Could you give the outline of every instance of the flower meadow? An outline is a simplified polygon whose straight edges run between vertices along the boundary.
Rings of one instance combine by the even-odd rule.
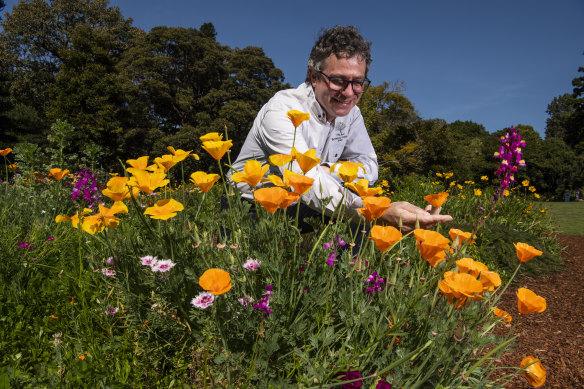
[[[315,230],[306,234],[299,230],[297,207],[313,183],[304,173],[320,164],[313,150],[272,156],[269,163],[282,168],[283,176],[266,175],[269,166],[251,160],[242,172],[233,172],[232,180],[256,187],[253,202],[246,201],[226,181],[232,144],[226,134],[210,133],[200,138],[200,155],[168,146],[170,154],[157,157],[143,156],[125,162],[123,175],[94,172],[86,168],[73,174],[62,166],[28,177],[6,170],[0,187],[1,259],[0,378],[14,387],[93,386],[100,387],[212,387],[395,388],[502,387],[510,378],[521,374],[533,386],[543,385],[546,375],[545,362],[527,354],[520,366],[503,366],[500,361],[501,353],[512,351],[515,338],[512,329],[517,320],[531,320],[546,309],[546,300],[512,281],[527,268],[538,272],[538,261],[553,267],[558,253],[556,241],[544,233],[550,230],[546,212],[533,204],[534,193],[526,183],[513,182],[522,164],[520,134],[511,132],[501,145],[502,166],[497,174],[478,183],[457,183],[450,173],[396,180],[381,179],[378,188],[359,178],[360,164],[344,160],[330,170],[364,200],[358,229],[351,229],[340,207],[331,221],[324,216],[308,220]],[[429,204],[453,215],[455,221],[429,230],[417,228],[410,232],[376,223],[385,210],[400,198],[421,206]],[[211,158],[217,161],[217,173],[197,171],[173,183],[170,173],[187,158]],[[517,292],[518,318],[496,307],[501,294],[509,288]],[[291,111],[290,118],[296,127],[301,126],[306,114]],[[2,150],[6,166],[11,165],[10,151]]]

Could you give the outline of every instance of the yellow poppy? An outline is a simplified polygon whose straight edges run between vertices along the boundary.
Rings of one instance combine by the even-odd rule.
[[[128,185],[135,187],[148,194],[152,193],[158,188],[166,185],[170,182],[166,178],[166,174],[162,171],[149,172],[144,170],[134,170],[133,175],[128,182]]]
[[[319,164],[323,160],[320,158],[316,158],[316,149],[310,149],[303,153],[298,152],[293,146],[291,154],[297,162],[301,170],[306,173]]]
[[[527,180],[524,180],[522,181],[522,185],[526,187],[529,186],[530,182],[530,181],[526,179]]]
[[[402,233],[393,226],[382,226],[376,225],[371,228],[370,235],[369,239],[372,239],[375,243],[377,247],[381,252],[385,252],[397,242],[402,239]]]
[[[528,289],[524,288],[519,288],[516,293],[518,298],[518,309],[521,314],[540,313],[546,310],[546,302],[545,298],[537,295],[532,291]]]
[[[309,113],[305,113],[297,110],[291,110],[287,112],[287,117],[291,120],[295,128],[297,128],[303,121],[308,120],[310,119],[310,115]]]
[[[176,163],[180,162],[186,159],[192,152],[192,150],[188,151],[185,151],[181,149],[175,150],[173,146],[168,146],[167,149],[174,157],[175,164]],[[198,159],[198,156],[194,158]]]
[[[200,142],[215,141],[222,141],[223,137],[223,134],[219,134],[218,132],[212,132],[204,135],[199,138],[202,141]]]
[[[139,189],[135,187],[131,188],[132,194],[130,192],[130,188],[126,185],[128,185],[129,178],[116,176],[111,178],[106,185],[106,189],[102,190],[102,194],[108,197],[114,201],[120,201],[130,199],[132,195],[135,197],[139,194]]]
[[[434,207],[437,208],[441,207],[446,201],[449,194],[446,192],[439,192],[441,193],[427,195],[423,198]]]
[[[146,208],[144,212],[145,215],[149,215],[153,219],[166,220],[175,216],[176,216],[178,211],[184,210],[184,206],[179,202],[173,199],[164,199],[156,202],[154,206]]]
[[[359,168],[363,169],[364,173],[365,171],[363,164],[358,162],[345,161],[343,162],[339,162],[331,166],[330,171],[334,172],[337,165],[340,164],[337,175],[342,180],[346,183],[351,182],[358,178]]]
[[[369,221],[373,221],[381,217],[387,210],[391,205],[391,199],[383,196],[378,197],[366,197],[363,201],[363,208],[356,210],[361,214]]]
[[[159,168],[165,172],[168,172],[177,162],[172,154],[167,154],[160,157],[155,157],[154,162]]]
[[[532,259],[533,257],[542,255],[543,252],[525,243],[519,242],[517,243],[513,243],[516,249],[516,253],[518,258],[520,262],[526,262]]]
[[[282,167],[290,162],[295,158],[291,155],[281,154],[274,154],[269,156],[269,160],[272,165]]]
[[[481,271],[480,276],[480,281],[483,286],[483,292],[493,292],[495,288],[500,286],[502,282],[500,277],[498,273],[491,271]]]
[[[284,182],[292,186],[296,193],[301,194],[308,192],[314,183],[314,179],[306,176],[295,173],[286,169],[284,172]]]
[[[254,201],[258,202],[265,208],[268,213],[273,214],[278,208],[283,201],[285,201],[288,192],[286,190],[279,187],[272,187],[268,188],[261,188],[254,191]]]
[[[91,234],[102,232],[106,227],[112,229],[118,226],[119,221],[114,215],[118,213],[128,213],[128,209],[123,202],[115,202],[111,208],[108,208],[102,205],[99,205],[99,213],[82,218],[81,229]]]
[[[223,156],[233,145],[232,140],[226,141],[205,141],[202,145],[203,149],[207,151],[215,160],[220,160]]]
[[[228,272],[221,269],[213,268],[207,270],[200,276],[199,281],[199,285],[205,290],[215,295],[220,295],[225,293],[230,290],[232,286],[231,282],[231,278]]]
[[[62,179],[65,175],[69,174],[71,172],[67,169],[63,170],[60,168],[51,168],[49,172],[49,177],[53,177],[54,179],[58,181]]]
[[[10,152],[11,154],[12,150],[11,148],[7,148],[5,149],[0,149],[0,155],[4,157],[6,157]]]
[[[199,189],[199,191],[205,193],[209,191],[220,178],[219,174],[208,174],[202,171],[198,171],[193,173],[192,173],[190,177],[190,181],[194,183]]]
[[[148,167],[148,162],[149,156],[143,156],[136,159],[130,159],[125,162],[132,166],[132,168],[140,170],[146,170]]]
[[[275,175],[269,175],[268,174],[267,179],[276,186],[284,188],[288,188],[290,186],[289,183],[285,182],[282,177]]]
[[[489,180],[488,176],[481,176],[481,180],[485,181]]]
[[[257,186],[269,168],[267,164],[262,166],[261,162],[254,160],[250,160],[245,163],[244,172],[236,172],[231,176],[231,180],[239,183],[244,182],[248,184],[253,187]]]
[[[475,196],[480,197],[482,195],[482,191],[479,189],[475,188],[474,191]]]
[[[367,198],[365,197],[380,195],[383,191],[383,189],[379,187],[369,187],[369,181],[366,179],[360,179],[355,183],[351,182],[345,183],[346,187],[353,191],[362,198]]]
[[[532,386],[537,387],[544,385],[546,378],[546,369],[542,366],[541,361],[537,359],[532,356],[526,356],[521,362],[520,366],[523,370],[522,369],[522,374]]]

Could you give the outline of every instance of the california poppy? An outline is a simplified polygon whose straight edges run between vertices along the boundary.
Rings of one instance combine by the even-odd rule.
[[[128,182],[128,185],[135,187],[148,194],[152,193],[158,188],[166,185],[170,182],[166,178],[166,174],[162,171],[149,172],[144,170],[134,170],[133,175]]]
[[[272,165],[282,167],[292,161],[295,158],[291,155],[281,154],[274,154],[269,156],[269,160]]]
[[[219,174],[209,174],[205,172],[201,171],[193,172],[190,177],[190,181],[194,183],[199,189],[199,191],[205,193],[209,191],[220,178]]]
[[[103,231],[105,227],[112,229],[118,226],[119,222],[115,214],[120,213],[128,213],[128,208],[120,201],[114,203],[112,207],[108,208],[100,204],[99,207],[99,213],[85,217],[81,223],[81,229],[89,233],[94,234]]]
[[[442,293],[447,297],[448,301],[452,304],[455,299],[459,301],[456,307],[458,308],[468,302],[468,298],[479,299],[483,289],[481,283],[476,278],[469,274],[463,273],[457,273],[449,271],[444,274],[444,279],[437,284]]]
[[[468,273],[472,275],[477,278],[482,271],[488,271],[488,267],[484,264],[480,262],[475,261],[471,258],[462,258],[456,261],[456,264],[458,268],[460,273]]]
[[[202,143],[203,149],[207,151],[215,160],[220,160],[223,156],[233,145],[232,140],[225,141],[206,141]]]
[[[498,308],[494,307],[493,310],[494,315],[498,317],[501,317],[505,323],[510,323],[512,320],[512,316],[507,312]]]
[[[182,161],[186,159],[192,152],[192,150],[188,151],[185,151],[181,149],[176,150],[171,146],[167,146],[167,150],[169,150],[174,157],[174,161],[177,163]],[[195,158],[198,159],[198,156]]]
[[[306,173],[319,164],[323,160],[320,158],[316,158],[316,149],[309,149],[304,153],[298,152],[293,146],[291,154],[294,157],[303,173]]]
[[[228,272],[221,269],[212,268],[207,270],[200,276],[199,281],[199,285],[205,290],[215,295],[220,295],[230,290],[232,286],[231,282],[231,278]]]
[[[537,295],[532,291],[528,289],[524,288],[519,288],[517,292],[518,302],[518,309],[520,313],[524,315],[537,312],[538,313],[545,311],[546,307],[546,302],[545,298]]]
[[[297,193],[302,194],[308,192],[314,183],[314,179],[306,176],[295,173],[286,169],[284,172],[284,182],[292,186]]]
[[[219,134],[218,132],[212,132],[204,135],[199,138],[202,141],[200,142],[215,141],[222,141],[223,137],[223,134]]]
[[[371,228],[370,235],[370,239],[374,240],[377,247],[381,252],[385,252],[397,242],[402,239],[402,233],[393,226],[382,226],[376,225]]]
[[[253,187],[257,186],[269,168],[267,164],[262,166],[261,162],[254,160],[248,160],[245,164],[244,168],[244,172],[236,172],[231,176],[231,180],[239,183],[244,182],[248,184]]]
[[[491,271],[481,271],[480,276],[480,281],[483,286],[483,291],[493,292],[495,288],[500,286],[502,282],[500,277],[498,273]]]
[[[387,210],[391,205],[391,199],[381,196],[379,197],[366,197],[363,201],[363,208],[356,210],[360,213],[369,221],[373,221],[381,217]]]
[[[525,243],[520,242],[518,243],[513,243],[516,249],[516,253],[518,258],[520,262],[526,262],[530,260],[536,256],[542,255],[543,252]]]
[[[522,374],[532,386],[537,387],[544,385],[546,378],[546,371],[540,361],[532,356],[526,356],[521,362],[520,366],[523,370],[522,369]]]
[[[108,197],[114,201],[120,201],[128,199],[132,197],[136,197],[139,193],[139,189],[135,187],[131,188],[132,192],[130,194],[130,188],[127,186],[129,179],[128,177],[112,177],[105,186],[107,186],[102,192],[103,195]]]
[[[11,154],[12,150],[11,148],[7,148],[5,149],[0,149],[0,155],[4,157],[6,157],[10,152]]]
[[[261,204],[265,208],[267,212],[273,214],[277,210],[280,205],[285,199],[287,195],[287,191],[281,188],[277,187],[272,187],[268,188],[261,188],[254,191],[254,195],[255,201]]]
[[[309,113],[305,113],[297,110],[291,110],[287,112],[287,117],[291,120],[295,128],[297,128],[303,121],[308,120],[309,120],[310,116],[310,114]]]
[[[153,162],[160,167],[164,172],[168,172],[177,162],[177,161],[174,156],[175,155],[167,154],[160,157],[156,157]]]
[[[279,206],[279,208],[284,209],[285,209],[293,203],[299,200],[300,194],[295,192],[287,192],[286,196],[282,201]]]
[[[340,164],[339,168],[337,173],[338,177],[346,183],[352,182],[358,178],[359,168],[363,169],[364,173],[365,171],[363,164],[359,162],[343,161],[345,162],[340,162],[333,165],[330,167],[331,172],[335,172],[336,165]]]
[[[375,196],[381,194],[383,190],[379,187],[369,187],[369,181],[366,179],[359,179],[356,183],[350,182],[345,183],[345,186],[354,192],[358,195],[363,198],[371,196]]]
[[[51,168],[49,172],[49,177],[53,177],[54,179],[58,181],[62,179],[65,175],[69,174],[71,172],[67,169],[63,170],[60,168]]]
[[[140,170],[146,170],[148,167],[148,162],[149,156],[143,156],[136,159],[130,159],[126,161],[132,168]]]
[[[445,254],[441,254],[449,248],[449,240],[436,231],[420,229],[415,229],[414,233],[416,240],[416,245],[423,259],[429,261],[433,258],[432,262],[436,264],[440,262],[445,258]],[[441,260],[437,262],[434,257],[438,255]]]
[[[439,192],[441,193],[427,195],[423,198],[434,207],[437,208],[441,207],[446,201],[449,194],[446,192]]]
[[[473,238],[477,237],[476,236],[469,232],[465,232],[461,230],[452,228],[449,231],[449,235],[451,239],[454,242],[458,237],[458,244],[457,246],[461,244],[467,240]],[[476,243],[474,242],[476,241],[472,240],[468,243]]]
[[[146,208],[144,212],[145,215],[149,215],[153,219],[166,220],[175,216],[176,216],[178,211],[184,210],[184,206],[179,202],[173,199],[164,199],[156,202],[154,206]]]

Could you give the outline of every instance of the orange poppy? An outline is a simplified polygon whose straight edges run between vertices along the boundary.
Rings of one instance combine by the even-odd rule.
[[[340,164],[337,175],[342,180],[346,183],[352,182],[358,178],[359,168],[361,168],[365,172],[364,167],[362,163],[356,162],[345,161],[341,162],[335,164],[331,166],[330,171],[334,172],[337,164]]]
[[[541,361],[537,359],[532,356],[526,356],[521,362],[520,366],[523,370],[522,369],[522,374],[532,386],[537,387],[544,385],[546,378],[546,369],[542,366]]]
[[[184,210],[184,206],[179,202],[173,199],[164,199],[156,202],[154,206],[146,208],[144,212],[145,215],[149,215],[153,219],[166,220],[175,216],[176,216],[178,211]]]
[[[375,196],[381,194],[383,191],[383,189],[379,187],[369,187],[369,181],[366,179],[360,179],[355,183],[351,182],[345,183],[345,186],[354,192],[358,195],[363,198],[371,196]]]
[[[190,181],[194,183],[198,187],[200,192],[205,193],[209,191],[220,178],[219,174],[208,174],[202,171],[198,171],[193,173],[192,173],[190,177]]]
[[[507,312],[498,308],[494,307],[493,310],[494,315],[498,317],[501,317],[505,323],[510,323],[512,320],[512,316]]]
[[[308,120],[310,119],[310,115],[309,113],[305,113],[297,110],[291,110],[287,112],[287,117],[291,120],[295,128],[297,128],[303,121]]]
[[[446,201],[449,194],[446,192],[439,192],[441,193],[427,195],[423,198],[434,207],[437,208],[441,207]]]
[[[320,163],[323,160],[320,158],[316,158],[316,149],[309,149],[304,153],[298,152],[293,146],[291,154],[297,162],[300,168],[305,174]]]
[[[174,157],[174,161],[177,163],[182,161],[186,159],[192,152],[192,150],[188,151],[185,151],[181,149],[175,150],[173,146],[168,146],[167,148],[171,153]],[[195,155],[197,154],[192,154],[195,159],[200,159]]]
[[[130,159],[125,162],[132,166],[132,168],[140,170],[146,170],[148,167],[148,162],[149,156],[143,156],[136,159]]]
[[[245,163],[244,172],[237,172],[231,175],[231,180],[239,183],[244,182],[253,187],[257,186],[269,168],[267,164],[262,166],[261,162],[254,160],[250,160]]]
[[[205,290],[215,295],[220,295],[230,290],[232,286],[231,282],[231,278],[228,272],[221,269],[212,268],[207,270],[200,276],[199,281],[199,285]]]
[[[148,194],[153,193],[157,188],[162,187],[166,185],[170,182],[166,177],[166,173],[162,171],[149,172],[144,170],[133,170],[133,175],[128,182],[128,185],[135,187]]]
[[[500,277],[498,273],[491,271],[481,271],[480,276],[480,281],[483,286],[483,292],[487,291],[489,292],[493,292],[495,288],[500,286],[502,282]]]
[[[261,188],[254,191],[254,195],[255,201],[261,204],[265,208],[268,213],[273,214],[278,208],[282,202],[286,199],[288,191],[278,187],[271,187],[269,188]]]
[[[224,155],[233,145],[232,139],[227,141],[204,141],[202,144],[203,149],[207,151],[215,160],[220,160]]]
[[[454,242],[458,237],[458,244],[457,246],[461,244],[467,240],[472,238],[472,240],[468,243],[475,243],[474,238],[476,238],[476,236],[471,233],[462,231],[462,230],[452,228],[452,229],[449,230],[449,235],[451,239]]]
[[[69,174],[70,172],[68,169],[62,170],[59,168],[51,168],[49,172],[49,177],[52,177],[58,181],[62,179],[65,175]]]
[[[285,182],[282,177],[275,175],[268,175],[267,178],[270,182],[276,186],[284,188],[289,188],[289,183]]]
[[[416,239],[416,245],[423,259],[428,260],[433,267],[432,263],[438,264],[445,259],[445,255],[444,251],[449,248],[449,240],[436,231],[420,229],[414,229],[414,235]]]
[[[370,235],[369,239],[373,239],[377,247],[381,252],[385,252],[397,242],[402,239],[402,233],[393,226],[382,226],[376,225],[371,228]]]
[[[102,190],[102,194],[108,197],[114,201],[120,201],[128,199],[133,195],[135,198],[138,194],[140,190],[136,187],[132,188],[132,195],[130,192],[130,188],[127,186],[129,179],[128,177],[113,177],[108,181],[106,189]]]
[[[169,154],[167,154],[160,157],[156,157],[153,162],[158,166],[161,171],[168,172],[177,162],[177,161],[174,156],[175,155]]]
[[[452,304],[454,300],[458,300],[456,308],[459,308],[468,302],[468,298],[476,299],[480,299],[483,288],[481,283],[476,278],[469,274],[465,273],[457,273],[449,271],[444,274],[444,279],[439,282],[439,290],[447,297],[448,301]]]
[[[287,192],[286,196],[282,201],[279,206],[279,208],[284,209],[285,209],[293,203],[299,200],[300,194],[299,194],[295,192]]]
[[[524,315],[537,312],[538,313],[545,311],[546,307],[546,302],[545,298],[537,295],[532,291],[528,289],[524,288],[519,288],[517,292],[518,302],[518,309],[520,313]]]
[[[423,258],[433,267],[435,267],[440,263],[446,260],[446,252],[444,251],[440,251],[434,255],[427,258]]]
[[[292,186],[296,193],[303,194],[309,191],[314,182],[314,179],[306,176],[295,173],[286,169],[284,172],[284,182]]]
[[[369,221],[373,221],[381,217],[387,210],[391,205],[391,199],[383,196],[378,197],[366,197],[363,201],[363,208],[356,210],[360,213]]]
[[[5,149],[0,149],[0,155],[4,157],[6,157],[10,152],[11,154],[12,150],[11,148],[7,148]]]
[[[484,264],[480,262],[475,261],[471,258],[462,258],[456,261],[456,264],[460,273],[468,273],[472,275],[476,278],[484,271],[488,271],[488,267]]]
[[[516,253],[518,258],[520,262],[526,262],[532,259],[533,257],[542,255],[543,252],[525,243],[520,242],[518,243],[513,243],[516,249]]]

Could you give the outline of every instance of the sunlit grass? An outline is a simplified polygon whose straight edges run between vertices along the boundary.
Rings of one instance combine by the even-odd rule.
[[[584,236],[584,202],[557,202],[541,203],[542,207],[548,207],[553,221],[560,233],[565,234]]]

